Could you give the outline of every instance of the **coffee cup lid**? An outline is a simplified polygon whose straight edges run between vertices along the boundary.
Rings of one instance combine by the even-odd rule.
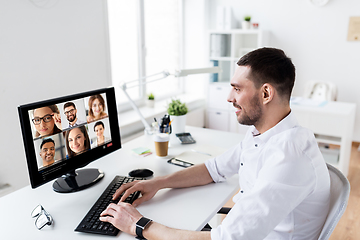
[[[157,142],[165,142],[169,141],[169,134],[163,133],[157,133],[159,134],[155,134],[153,137],[153,140]]]

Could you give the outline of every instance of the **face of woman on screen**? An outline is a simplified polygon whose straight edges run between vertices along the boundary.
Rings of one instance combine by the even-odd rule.
[[[34,125],[37,131],[40,135],[40,136],[44,136],[48,135],[53,134],[55,122],[54,123],[53,115],[54,115],[52,111],[49,107],[43,107],[34,110],[34,118],[33,122],[35,122]]]
[[[104,134],[104,129],[102,125],[98,125],[95,127],[95,131],[97,138],[101,138]]]
[[[85,137],[81,130],[79,128],[75,128],[71,130],[68,136],[68,138],[69,146],[72,151],[76,153],[79,153],[85,150]]]
[[[103,109],[103,104],[98,100],[100,99],[95,99],[92,103],[92,110],[95,118],[99,118],[103,112],[104,108]]]

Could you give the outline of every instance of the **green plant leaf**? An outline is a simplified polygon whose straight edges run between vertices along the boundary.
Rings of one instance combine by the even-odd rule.
[[[182,102],[178,99],[172,99],[172,100],[169,104],[167,111],[169,115],[179,116],[184,115],[188,112],[188,109],[185,103],[180,103]]]

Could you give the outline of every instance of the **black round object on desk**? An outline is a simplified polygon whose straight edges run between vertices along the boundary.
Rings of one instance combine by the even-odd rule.
[[[129,172],[129,174],[130,177],[142,177],[144,178],[149,177],[153,175],[153,171],[152,171],[148,169],[136,169]]]

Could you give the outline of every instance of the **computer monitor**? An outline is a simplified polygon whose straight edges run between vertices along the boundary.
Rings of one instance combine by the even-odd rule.
[[[91,186],[103,178],[104,174],[100,169],[79,169],[96,160],[121,148],[121,143],[114,88],[112,87],[98,90],[86,92],[19,106],[18,109],[22,132],[30,180],[32,188],[38,187],[52,180],[58,178],[53,184],[54,191],[62,193],[79,191]]]

